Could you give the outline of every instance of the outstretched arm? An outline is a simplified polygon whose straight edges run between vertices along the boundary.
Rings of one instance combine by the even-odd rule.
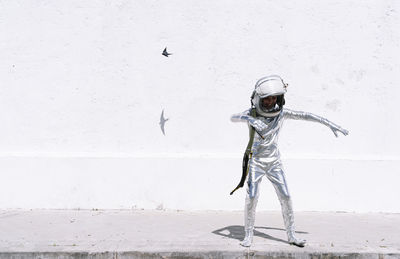
[[[320,123],[328,127],[332,130],[336,137],[338,137],[338,132],[341,132],[344,136],[348,135],[348,130],[344,129],[338,125],[332,122],[327,119],[317,115],[311,113],[299,111],[295,111],[287,109],[285,109],[284,112],[284,117],[289,119],[304,120],[316,122]]]
[[[251,125],[250,126],[254,127],[257,132],[261,132],[268,127],[267,126],[264,122],[263,122],[260,120],[255,118],[250,115],[250,109],[241,113],[235,114],[231,116],[231,121],[234,122],[247,122]]]

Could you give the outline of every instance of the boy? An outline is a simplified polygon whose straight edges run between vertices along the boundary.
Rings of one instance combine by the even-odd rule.
[[[255,218],[255,214],[259,193],[259,184],[263,176],[266,176],[272,183],[278,196],[281,206],[283,218],[288,238],[289,244],[304,247],[307,241],[295,237],[294,218],[291,199],[286,182],[279,151],[277,145],[278,138],[280,130],[285,119],[299,119],[318,122],[327,126],[332,130],[336,137],[338,137],[338,131],[347,136],[348,131],[324,118],[310,113],[294,111],[284,108],[285,101],[284,96],[287,86],[279,76],[273,75],[264,77],[257,81],[251,98],[252,108],[242,113],[233,115],[231,121],[244,121],[248,123],[250,131],[250,139],[243,163],[244,171],[241,182],[238,186],[231,194],[238,188],[242,187],[248,171],[247,191],[244,216],[245,226],[245,237],[241,245],[247,247],[251,246],[253,238],[253,233]]]

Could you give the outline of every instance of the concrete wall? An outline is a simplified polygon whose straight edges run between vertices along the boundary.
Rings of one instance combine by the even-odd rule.
[[[174,1],[87,1],[8,0],[0,2],[0,159],[0,208],[121,208],[216,209],[239,210],[243,208],[244,190],[232,196],[227,195],[239,180],[241,172],[241,155],[247,143],[247,129],[245,124],[229,122],[230,114],[248,109],[251,92],[256,79],[269,74],[280,74],[289,84],[286,100],[288,108],[312,112],[326,117],[349,130],[350,136],[335,138],[328,128],[318,124],[299,121],[287,121],[280,140],[288,181],[296,210],[327,210],[400,212],[400,190],[397,186],[400,179],[399,145],[400,117],[396,111],[399,98],[400,44],[400,2],[395,0],[339,1]],[[264,180],[259,210],[280,209],[270,184]],[[168,118],[163,135],[158,124],[162,108]],[[173,55],[167,58],[160,54],[166,46]]]

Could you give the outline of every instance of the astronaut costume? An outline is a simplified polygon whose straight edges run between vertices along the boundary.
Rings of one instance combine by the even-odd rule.
[[[306,244],[305,240],[300,239],[295,237],[294,218],[291,199],[286,182],[283,168],[277,144],[279,133],[285,119],[292,119],[312,121],[320,123],[330,128],[337,138],[339,132],[347,136],[348,131],[322,117],[309,113],[290,110],[282,107],[285,103],[284,96],[287,86],[278,75],[264,77],[257,81],[252,97],[252,105],[256,112],[256,116],[251,116],[251,109],[239,114],[236,114],[231,117],[231,121],[244,121],[248,123],[249,128],[253,127],[256,133],[254,137],[248,162],[247,194],[245,201],[244,220],[245,226],[245,237],[241,244],[241,246],[250,247],[253,239],[253,233],[256,207],[259,195],[259,185],[263,176],[265,176],[270,180],[274,187],[280,202],[285,226],[287,233],[289,243],[297,246],[302,247]],[[262,100],[269,96],[277,96],[276,106],[268,110],[263,104]]]

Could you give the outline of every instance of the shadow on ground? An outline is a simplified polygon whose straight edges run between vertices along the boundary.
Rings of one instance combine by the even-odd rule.
[[[245,235],[244,228],[243,226],[238,225],[234,225],[232,226],[228,226],[211,232],[214,234],[219,235],[221,236],[239,240],[239,241],[243,240]],[[262,232],[259,230],[275,230],[286,231],[286,230],[281,228],[265,227],[258,227],[256,226],[254,230],[254,236],[256,236],[268,239],[275,241],[282,242],[287,244],[289,243],[285,240],[278,238],[272,236]],[[295,233],[308,234],[308,232],[298,231]]]

